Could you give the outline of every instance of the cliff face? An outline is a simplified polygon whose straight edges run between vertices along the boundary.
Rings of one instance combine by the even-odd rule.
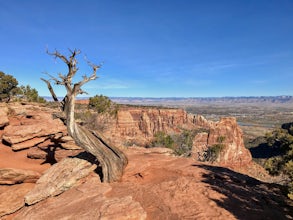
[[[117,119],[105,130],[106,136],[110,137],[110,141],[114,144],[119,145],[145,145],[151,141],[156,133],[160,131],[169,134],[178,134],[184,130],[195,130],[203,128],[207,131],[199,133],[195,136],[193,141],[192,156],[195,160],[203,160],[205,154],[209,147],[219,144],[223,145],[223,149],[215,162],[221,165],[228,166],[239,166],[244,165],[250,162],[252,158],[250,152],[245,147],[243,141],[243,135],[242,131],[238,125],[235,118],[223,118],[218,122],[207,121],[203,116],[190,114],[181,109],[169,109],[129,107],[120,109],[117,114]]]
[[[116,134],[122,137],[126,137],[132,139],[141,143],[145,143],[152,139],[158,131],[162,131],[167,133],[176,132],[180,132],[179,127],[188,123],[188,118],[186,113],[184,110],[176,109],[166,109],[144,108],[129,108],[125,109],[118,110],[117,120],[114,129]]]
[[[170,134],[174,134],[179,133],[184,129],[190,130],[202,127],[208,127],[210,123],[201,116],[190,115],[185,111],[181,109],[170,109],[158,108],[132,107],[120,109],[117,114],[117,118],[108,123],[107,128],[103,131],[111,140],[111,142],[117,145],[145,145],[151,141],[156,133],[160,131]]]
[[[252,157],[248,149],[245,148],[243,140],[243,133],[237,123],[235,118],[230,117],[228,118],[223,118],[217,122],[210,122],[209,132],[203,132],[196,135],[193,141],[192,156],[197,160],[204,160],[205,155],[204,155],[208,148],[214,147],[218,145],[222,146],[222,150],[217,157],[215,162],[223,166],[240,166],[245,165],[251,162]]]
[[[242,166],[248,164],[251,160],[251,154],[245,147],[243,141],[242,132],[237,123],[235,118],[223,118],[218,122],[207,121],[203,116],[190,114],[181,109],[173,109],[145,107],[129,107],[119,109],[116,119],[108,120],[103,130],[104,136],[108,138],[108,142],[119,147],[131,146],[135,145],[140,146],[145,146],[152,141],[156,133],[160,131],[170,135],[179,134],[184,130],[198,130],[204,128],[205,132],[198,133],[193,139],[192,156],[196,161],[203,161],[209,148],[219,144],[223,145],[223,149],[215,160],[219,165],[226,166]],[[41,109],[37,107],[21,106],[9,106],[14,116],[10,115],[10,119],[9,123],[4,123],[3,136],[3,140],[10,144],[12,149],[16,151],[29,148],[28,157],[33,158],[47,158],[46,151],[53,151],[57,161],[71,154],[76,154],[80,151],[71,138],[67,136],[66,128],[61,121],[52,118],[52,112],[45,109]],[[7,121],[8,114],[4,109],[0,121]],[[58,147],[54,147],[58,141]]]

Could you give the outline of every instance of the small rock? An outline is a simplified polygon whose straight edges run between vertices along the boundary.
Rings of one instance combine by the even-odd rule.
[[[0,128],[2,128],[7,125],[9,124],[8,113],[8,108],[5,106],[1,106],[0,109]]]
[[[37,147],[32,147],[34,148],[30,148],[27,153],[27,157],[31,159],[46,159],[48,154],[46,154],[48,153],[44,151]]]
[[[33,183],[37,181],[41,175],[40,173],[35,171],[27,170],[12,168],[1,168],[0,171],[0,184],[9,184],[9,185],[21,183]]]
[[[33,147],[38,144],[43,142],[48,138],[46,137],[37,137],[26,141],[15,144],[14,144],[11,146],[12,150],[16,151],[19,150],[25,149]]]

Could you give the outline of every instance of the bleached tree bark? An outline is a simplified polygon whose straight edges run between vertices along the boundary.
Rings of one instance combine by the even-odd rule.
[[[127,164],[127,158],[122,151],[115,147],[107,144],[101,134],[96,131],[92,131],[77,124],[74,117],[76,96],[85,92],[80,88],[88,82],[97,78],[96,73],[100,66],[101,65],[96,65],[89,62],[88,63],[92,68],[92,72],[90,76],[83,76],[82,80],[74,84],[72,80],[78,70],[76,56],[80,54],[80,50],[70,50],[70,55],[68,58],[56,50],[52,53],[47,51],[48,54],[63,61],[68,66],[68,73],[65,75],[59,73],[57,78],[50,76],[50,80],[41,79],[46,83],[51,94],[54,100],[58,101],[50,82],[51,79],[58,85],[63,85],[66,89],[67,93],[62,102],[61,103],[61,108],[65,115],[65,122],[69,135],[75,140],[76,144],[88,152],[94,155],[101,164],[104,182],[111,182],[119,180],[121,177],[124,169]]]

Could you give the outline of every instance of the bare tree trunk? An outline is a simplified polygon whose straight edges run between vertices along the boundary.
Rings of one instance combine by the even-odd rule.
[[[61,104],[62,109],[64,112],[66,117],[66,121],[65,121],[69,135],[73,138],[76,144],[95,156],[101,164],[103,176],[103,182],[110,182],[117,181],[121,178],[124,169],[127,164],[127,158],[123,152],[117,148],[106,143],[101,135],[94,131],[91,131],[86,128],[79,125],[75,122],[74,114],[75,112],[75,99],[77,95],[83,93],[81,86],[91,80],[96,79],[96,70],[101,67],[89,63],[93,69],[93,74],[89,77],[84,76],[82,81],[74,84],[72,83],[72,79],[75,74],[78,70],[76,66],[76,60],[75,56],[81,52],[74,49],[74,51],[70,51],[71,55],[68,59],[57,51],[48,54],[60,59],[66,63],[68,67],[68,73],[66,76],[59,74],[60,80],[56,78],[52,77],[50,78],[57,84],[64,85],[67,91],[67,94],[63,100]],[[47,85],[49,90],[52,95],[53,99],[58,101],[57,97],[54,92],[49,80],[42,79]]]

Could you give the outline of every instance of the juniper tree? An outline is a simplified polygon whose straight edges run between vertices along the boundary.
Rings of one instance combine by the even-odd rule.
[[[67,66],[68,71],[67,74],[58,73],[58,77],[50,76],[49,80],[41,78],[46,84],[54,100],[59,102],[63,115],[57,117],[64,118],[64,122],[67,127],[68,133],[74,140],[76,144],[96,157],[102,167],[103,179],[104,182],[111,182],[119,180],[127,163],[127,158],[123,152],[117,148],[108,144],[103,137],[103,135],[96,131],[84,127],[76,123],[74,115],[75,113],[75,101],[77,95],[85,93],[81,88],[84,84],[97,78],[96,72],[102,66],[88,62],[88,64],[92,69],[92,73],[88,76],[84,75],[81,81],[74,83],[73,79],[78,71],[77,62],[76,58],[81,52],[75,49],[76,50],[69,50],[70,54],[68,57],[60,53],[56,50],[52,52],[47,51],[48,54],[64,62]],[[60,103],[59,101],[50,82],[52,81],[58,85],[64,86],[66,90],[66,95]]]

